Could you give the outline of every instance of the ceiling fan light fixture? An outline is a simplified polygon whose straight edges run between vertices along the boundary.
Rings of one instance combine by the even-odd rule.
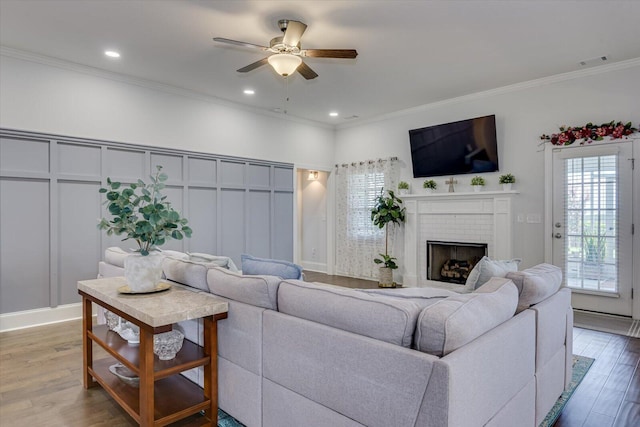
[[[298,56],[290,54],[275,54],[268,57],[268,62],[278,74],[284,77],[288,76],[294,73],[298,67],[302,63],[302,59]]]

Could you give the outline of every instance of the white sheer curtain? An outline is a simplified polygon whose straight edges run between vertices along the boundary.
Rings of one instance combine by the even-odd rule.
[[[396,158],[391,158],[340,165],[336,165],[336,268],[338,274],[353,277],[377,279],[378,275],[378,265],[373,262],[374,258],[384,251],[384,230],[373,225],[371,214],[375,199],[384,188],[385,193],[388,189],[396,190],[399,171]],[[398,227],[390,227],[390,236],[389,251],[394,255],[398,253],[393,248]]]

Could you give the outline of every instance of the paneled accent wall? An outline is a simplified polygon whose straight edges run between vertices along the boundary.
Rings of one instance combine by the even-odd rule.
[[[293,165],[136,145],[64,137],[0,129],[0,314],[80,302],[75,288],[78,280],[97,277],[97,263],[108,246],[135,248],[135,242],[122,242],[119,236],[108,237],[96,227],[99,218],[107,214],[99,188],[106,184],[106,178],[127,183],[135,182],[140,178],[147,182],[156,165],[161,165],[169,177],[166,193],[173,206],[188,219],[193,230],[193,238],[166,243],[162,249],[207,253],[230,256],[240,267],[240,253],[287,260],[293,260]]]

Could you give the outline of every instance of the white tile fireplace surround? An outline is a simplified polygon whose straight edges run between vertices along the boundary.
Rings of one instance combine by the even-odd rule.
[[[403,285],[411,287],[435,286],[459,291],[463,285],[427,280],[426,264],[427,260],[426,242],[431,240],[451,242],[486,243],[488,247],[488,257],[496,259],[513,259],[512,247],[512,200],[520,192],[514,191],[485,191],[487,192],[418,194],[402,196],[406,210],[406,218],[404,230],[404,264]]]

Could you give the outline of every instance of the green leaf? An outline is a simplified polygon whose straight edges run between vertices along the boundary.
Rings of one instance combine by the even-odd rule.
[[[167,180],[168,178],[167,174],[163,173],[162,173],[158,175],[158,180],[161,182],[163,182]]]
[[[99,193],[106,193],[108,190],[105,188],[100,188],[99,191]]]
[[[118,189],[119,187],[120,189],[121,183],[119,182],[114,182],[111,184],[111,188],[114,190]]]

